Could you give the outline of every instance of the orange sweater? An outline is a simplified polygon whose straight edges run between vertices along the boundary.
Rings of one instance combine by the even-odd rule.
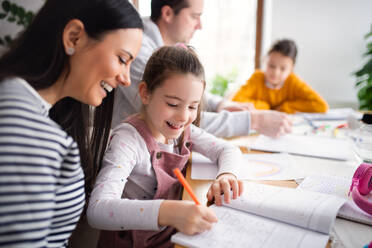
[[[264,73],[258,69],[247,81],[234,96],[232,100],[239,102],[252,102],[255,106],[256,109],[271,109],[289,113],[302,112],[326,112],[328,109],[328,105],[326,101],[308,85],[293,73],[290,74],[280,89],[273,89],[266,87],[265,82]]]

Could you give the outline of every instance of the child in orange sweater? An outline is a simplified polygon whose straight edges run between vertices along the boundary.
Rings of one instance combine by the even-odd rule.
[[[324,99],[307,84],[294,74],[293,70],[296,58],[297,52],[296,44],[291,40],[283,39],[275,43],[269,51],[266,63],[266,69],[263,71],[257,70],[247,81],[234,96],[232,100],[239,102],[249,102],[253,103],[256,109],[269,109],[276,110],[288,113],[303,112],[326,112],[328,109],[328,105]]]

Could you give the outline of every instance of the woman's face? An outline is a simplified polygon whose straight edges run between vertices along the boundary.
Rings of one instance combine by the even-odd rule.
[[[104,98],[112,89],[117,87],[121,84],[125,86],[130,86],[130,80],[129,69],[131,63],[136,56],[141,46],[142,36],[142,29],[120,29],[107,33],[100,41],[94,41],[89,39],[85,46],[75,52],[70,58],[70,71],[63,87],[64,95],[69,96],[79,101],[92,106],[99,106]]]

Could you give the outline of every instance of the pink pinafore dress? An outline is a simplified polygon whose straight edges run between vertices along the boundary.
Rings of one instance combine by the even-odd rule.
[[[144,121],[138,118],[138,115],[132,115],[124,121],[135,127],[137,131],[141,134],[147,145],[148,150],[151,156],[152,166],[155,172],[157,181],[157,189],[153,199],[181,200],[182,187],[177,178],[173,173],[173,169],[178,168],[185,173],[185,166],[190,155],[191,146],[190,137],[190,127],[186,128],[184,132],[183,144],[180,149],[180,154],[171,153],[160,150],[150,131]],[[150,247],[158,247],[163,248],[175,246],[170,241],[170,236],[177,231],[176,229],[169,226],[159,231],[146,231],[140,230],[118,231],[101,231],[101,233],[97,248],[118,248],[131,247],[135,248]]]

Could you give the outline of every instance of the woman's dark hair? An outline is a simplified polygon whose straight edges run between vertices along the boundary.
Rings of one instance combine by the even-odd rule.
[[[269,54],[271,54],[273,52],[278,52],[285,56],[286,56],[290,57],[293,61],[294,64],[296,61],[297,52],[297,48],[295,43],[293,40],[285,39],[281,39],[283,40],[279,40],[273,44],[271,48],[268,53]]]
[[[151,3],[151,19],[153,22],[157,22],[161,16],[161,11],[162,7],[167,5],[167,6],[171,7],[175,15],[176,15],[184,8],[186,8],[190,6],[188,0],[152,0]]]
[[[85,31],[89,37],[98,41],[102,39],[106,33],[119,29],[128,28],[138,28],[143,29],[143,24],[135,8],[126,0],[47,0],[45,4],[34,18],[29,27],[13,42],[11,47],[0,59],[0,81],[7,77],[17,76],[24,79],[34,88],[38,90],[47,88],[54,84],[61,75],[63,70],[69,71],[69,60],[63,45],[62,37],[65,26],[71,19],[79,19],[84,25]],[[99,107],[93,108],[72,98],[65,98],[56,103],[50,111],[50,117],[72,136],[78,144],[80,152],[82,166],[84,170],[86,182],[86,194],[90,193],[101,163],[107,142],[111,124],[114,94],[110,92]]]
[[[149,59],[146,65],[142,79],[142,81],[146,83],[147,91],[151,93],[157,88],[161,86],[164,81],[171,76],[179,74],[191,74],[198,78],[203,84],[204,89],[206,84],[205,79],[204,69],[197,55],[191,47],[187,47],[183,44],[179,46],[164,46],[155,51]],[[201,106],[199,105],[197,113],[197,119],[192,123],[198,126],[200,122],[200,118]]]

